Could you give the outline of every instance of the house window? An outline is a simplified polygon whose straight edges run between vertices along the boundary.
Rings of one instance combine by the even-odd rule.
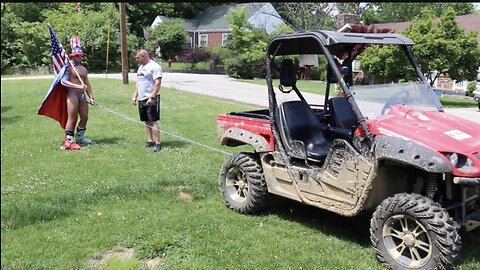
[[[226,46],[227,41],[230,35],[231,34],[222,34],[222,47]]]
[[[188,49],[192,48],[193,46],[193,39],[191,36],[189,37],[188,38],[183,47],[183,48]]]
[[[206,47],[208,44],[208,35],[206,34],[200,34],[199,37],[199,47]]]

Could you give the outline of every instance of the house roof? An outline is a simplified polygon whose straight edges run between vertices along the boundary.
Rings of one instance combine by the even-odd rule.
[[[230,28],[226,19],[225,16],[230,14],[232,8],[238,11],[246,5],[246,17],[250,18],[263,7],[267,3],[245,3],[243,4],[229,4],[211,7],[210,7],[205,10],[195,18],[199,21],[198,29],[199,31],[204,30],[219,30],[230,31]]]
[[[246,14],[247,20],[253,16],[259,11],[261,10],[266,3],[245,3],[243,4],[226,4],[218,6],[208,7],[194,19],[187,19],[177,18],[183,21],[183,23],[185,30],[190,32],[197,31],[229,31],[231,30],[225,17],[225,15],[230,14],[232,7],[236,10],[240,10],[244,6],[246,6]],[[153,27],[158,24],[166,20],[176,19],[164,16],[157,16],[151,26]]]
[[[476,31],[477,33],[477,40],[480,45],[480,14],[469,14],[467,15],[456,16],[455,19],[459,27],[463,29],[467,32]],[[391,29],[395,31],[403,31],[407,29],[411,22],[399,22],[395,23],[391,23],[373,24],[374,28],[387,28]],[[440,18],[434,19],[434,23],[440,22]]]
[[[229,5],[223,5],[219,6],[210,7],[206,9],[195,18],[199,21],[199,23],[197,30],[229,30],[228,24],[224,16],[229,13],[231,6]]]
[[[184,27],[186,31],[195,31],[197,28],[199,24],[199,21],[194,19],[183,19],[175,18],[164,16],[158,15],[152,24],[151,26],[153,27],[155,26],[159,23],[167,21],[172,20],[178,19],[181,20]]]

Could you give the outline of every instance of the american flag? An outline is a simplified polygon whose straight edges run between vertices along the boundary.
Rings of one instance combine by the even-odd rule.
[[[142,27],[143,31],[143,36],[145,40],[148,40],[150,36],[149,35],[149,34],[144,27]]]
[[[65,64],[68,60],[68,57],[65,51],[63,46],[58,39],[56,34],[52,26],[48,25],[50,31],[51,41],[51,48],[53,63],[53,67],[55,75],[57,75],[60,70]]]

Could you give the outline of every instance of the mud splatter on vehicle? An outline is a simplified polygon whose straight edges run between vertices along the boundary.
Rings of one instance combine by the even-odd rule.
[[[227,206],[235,211],[248,214],[262,211],[268,204],[267,195],[274,194],[346,216],[353,216],[365,211],[372,213],[370,232],[371,242],[381,263],[390,268],[399,269],[448,269],[453,267],[459,257],[461,246],[460,229],[470,231],[480,226],[480,125],[445,113],[438,98],[420,70],[410,49],[414,42],[402,35],[386,33],[346,33],[318,30],[282,34],[272,39],[267,46],[267,79],[270,107],[260,110],[220,114],[217,119],[221,144],[229,146],[250,145],[254,148],[251,153],[240,153],[227,158],[220,171],[219,188]],[[361,80],[353,80],[358,73],[357,56],[377,46],[399,46],[406,62],[410,64],[409,74],[398,73],[398,78],[382,78],[363,75]],[[325,100],[307,101],[297,87],[297,67],[294,60],[306,54],[324,58],[317,63],[326,63],[327,77]],[[280,86],[276,90],[272,82],[272,69],[280,66]],[[338,87],[340,95],[329,96]]]

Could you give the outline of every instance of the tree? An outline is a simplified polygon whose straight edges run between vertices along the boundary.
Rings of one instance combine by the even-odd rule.
[[[75,2],[63,3],[44,2],[34,3],[5,3],[1,2],[1,48],[1,57],[2,73],[9,68],[38,68],[51,66],[50,41],[47,23],[51,23],[67,52],[70,50],[69,41],[70,37],[75,34],[79,35],[87,55],[84,60],[90,71],[103,71],[105,67],[107,44],[107,33],[110,26],[109,53],[109,70],[120,70],[121,65],[119,35],[119,28],[118,3],[106,3],[82,2],[81,11],[77,12]],[[202,2],[203,3],[133,3],[127,5],[127,36],[128,52],[133,52],[144,45],[142,27],[148,27],[159,14],[170,16],[195,16],[201,9],[211,4]],[[128,63],[135,65],[135,61],[132,57]]]
[[[421,10],[424,8],[429,8],[435,17],[439,17],[443,15],[444,11],[452,7],[458,15],[462,15],[474,13],[475,9],[472,3],[457,3],[439,2],[435,3],[407,2],[382,2],[380,3],[374,3],[369,6],[362,17],[365,24],[388,23],[410,21],[419,15]]]
[[[455,20],[456,12],[450,7],[437,25],[433,25],[433,17],[431,13],[428,9],[423,9],[421,18],[416,19],[408,29],[403,34],[409,37],[416,43],[412,50],[417,58],[418,63],[422,70],[426,74],[432,86],[440,75],[447,75],[454,80],[475,80],[477,74],[477,70],[480,65],[480,50],[475,32],[466,33],[457,24]]]
[[[403,79],[410,80],[414,79],[414,73],[412,73],[413,69],[409,66],[403,51],[397,45],[386,45],[382,47],[378,46],[369,46],[358,58],[361,64],[361,69],[369,75],[375,83],[381,83],[398,82]]]
[[[8,68],[36,68],[47,65],[46,60],[47,53],[41,48],[45,48],[45,42],[49,40],[48,31],[43,34],[39,21],[44,18],[42,14],[44,10],[56,8],[57,4],[51,3],[1,3],[1,42],[2,46],[1,55],[1,63],[2,73]]]
[[[358,15],[362,16],[372,5],[371,3],[351,2],[340,2],[335,4],[336,8],[339,13],[349,13]]]
[[[163,59],[176,55],[181,52],[184,45],[187,41],[188,37],[181,21],[182,20],[175,19],[173,20],[168,20],[158,25],[154,29],[150,28],[150,39],[146,43],[148,48],[152,49],[156,49],[160,47]]]
[[[332,3],[324,2],[305,2],[299,3],[286,2],[282,3],[271,3],[276,9],[284,23],[296,31],[318,29],[328,29],[332,30],[335,29],[335,22],[333,16],[334,5]]]
[[[156,17],[159,15],[178,18],[193,18],[201,12],[201,11],[212,4],[205,2],[178,2],[172,3],[144,2],[138,3],[136,2],[127,4],[127,11],[128,19],[131,23],[129,28],[130,32],[140,37],[144,36],[142,27],[150,27]]]
[[[426,8],[421,11],[421,15],[413,21],[409,28],[402,33],[404,35],[412,39],[415,43],[412,49],[421,70],[425,73],[427,78],[432,86],[440,75],[447,75],[454,80],[474,80],[477,74],[477,69],[480,65],[480,49],[474,32],[466,34],[463,30],[458,27],[455,20],[455,11],[449,8],[438,24],[433,24],[434,16],[430,9]],[[387,46],[381,47],[371,47],[366,49],[363,55],[359,57],[362,69],[373,75],[383,76],[391,80],[395,77],[405,76],[410,80],[411,68],[406,61],[400,60],[406,58],[400,56],[401,51]]]
[[[117,68],[121,65],[119,37],[119,25],[118,6],[114,3],[104,3],[82,4],[82,8],[80,12],[76,11],[72,3],[60,3],[57,10],[49,10],[44,12],[45,18],[54,28],[66,51],[70,51],[70,45],[69,41],[72,35],[77,35],[80,37],[84,51],[88,54],[84,61],[91,71],[104,70],[106,65],[107,32],[110,24],[109,42],[109,67],[113,68]],[[137,40],[130,32],[127,37],[129,41],[129,51],[134,51],[138,44],[132,42]],[[47,48],[50,49],[49,37],[46,41]],[[48,29],[45,22],[45,30],[48,35]]]
[[[225,67],[227,74],[235,78],[242,78],[251,79],[255,77],[261,77],[264,71],[265,61],[265,55],[264,50],[267,44],[268,39],[268,35],[265,30],[257,28],[247,21],[245,16],[246,12],[246,7],[243,7],[237,11],[233,10],[226,18],[232,31],[230,36],[227,42],[226,51],[227,58],[224,61]]]

